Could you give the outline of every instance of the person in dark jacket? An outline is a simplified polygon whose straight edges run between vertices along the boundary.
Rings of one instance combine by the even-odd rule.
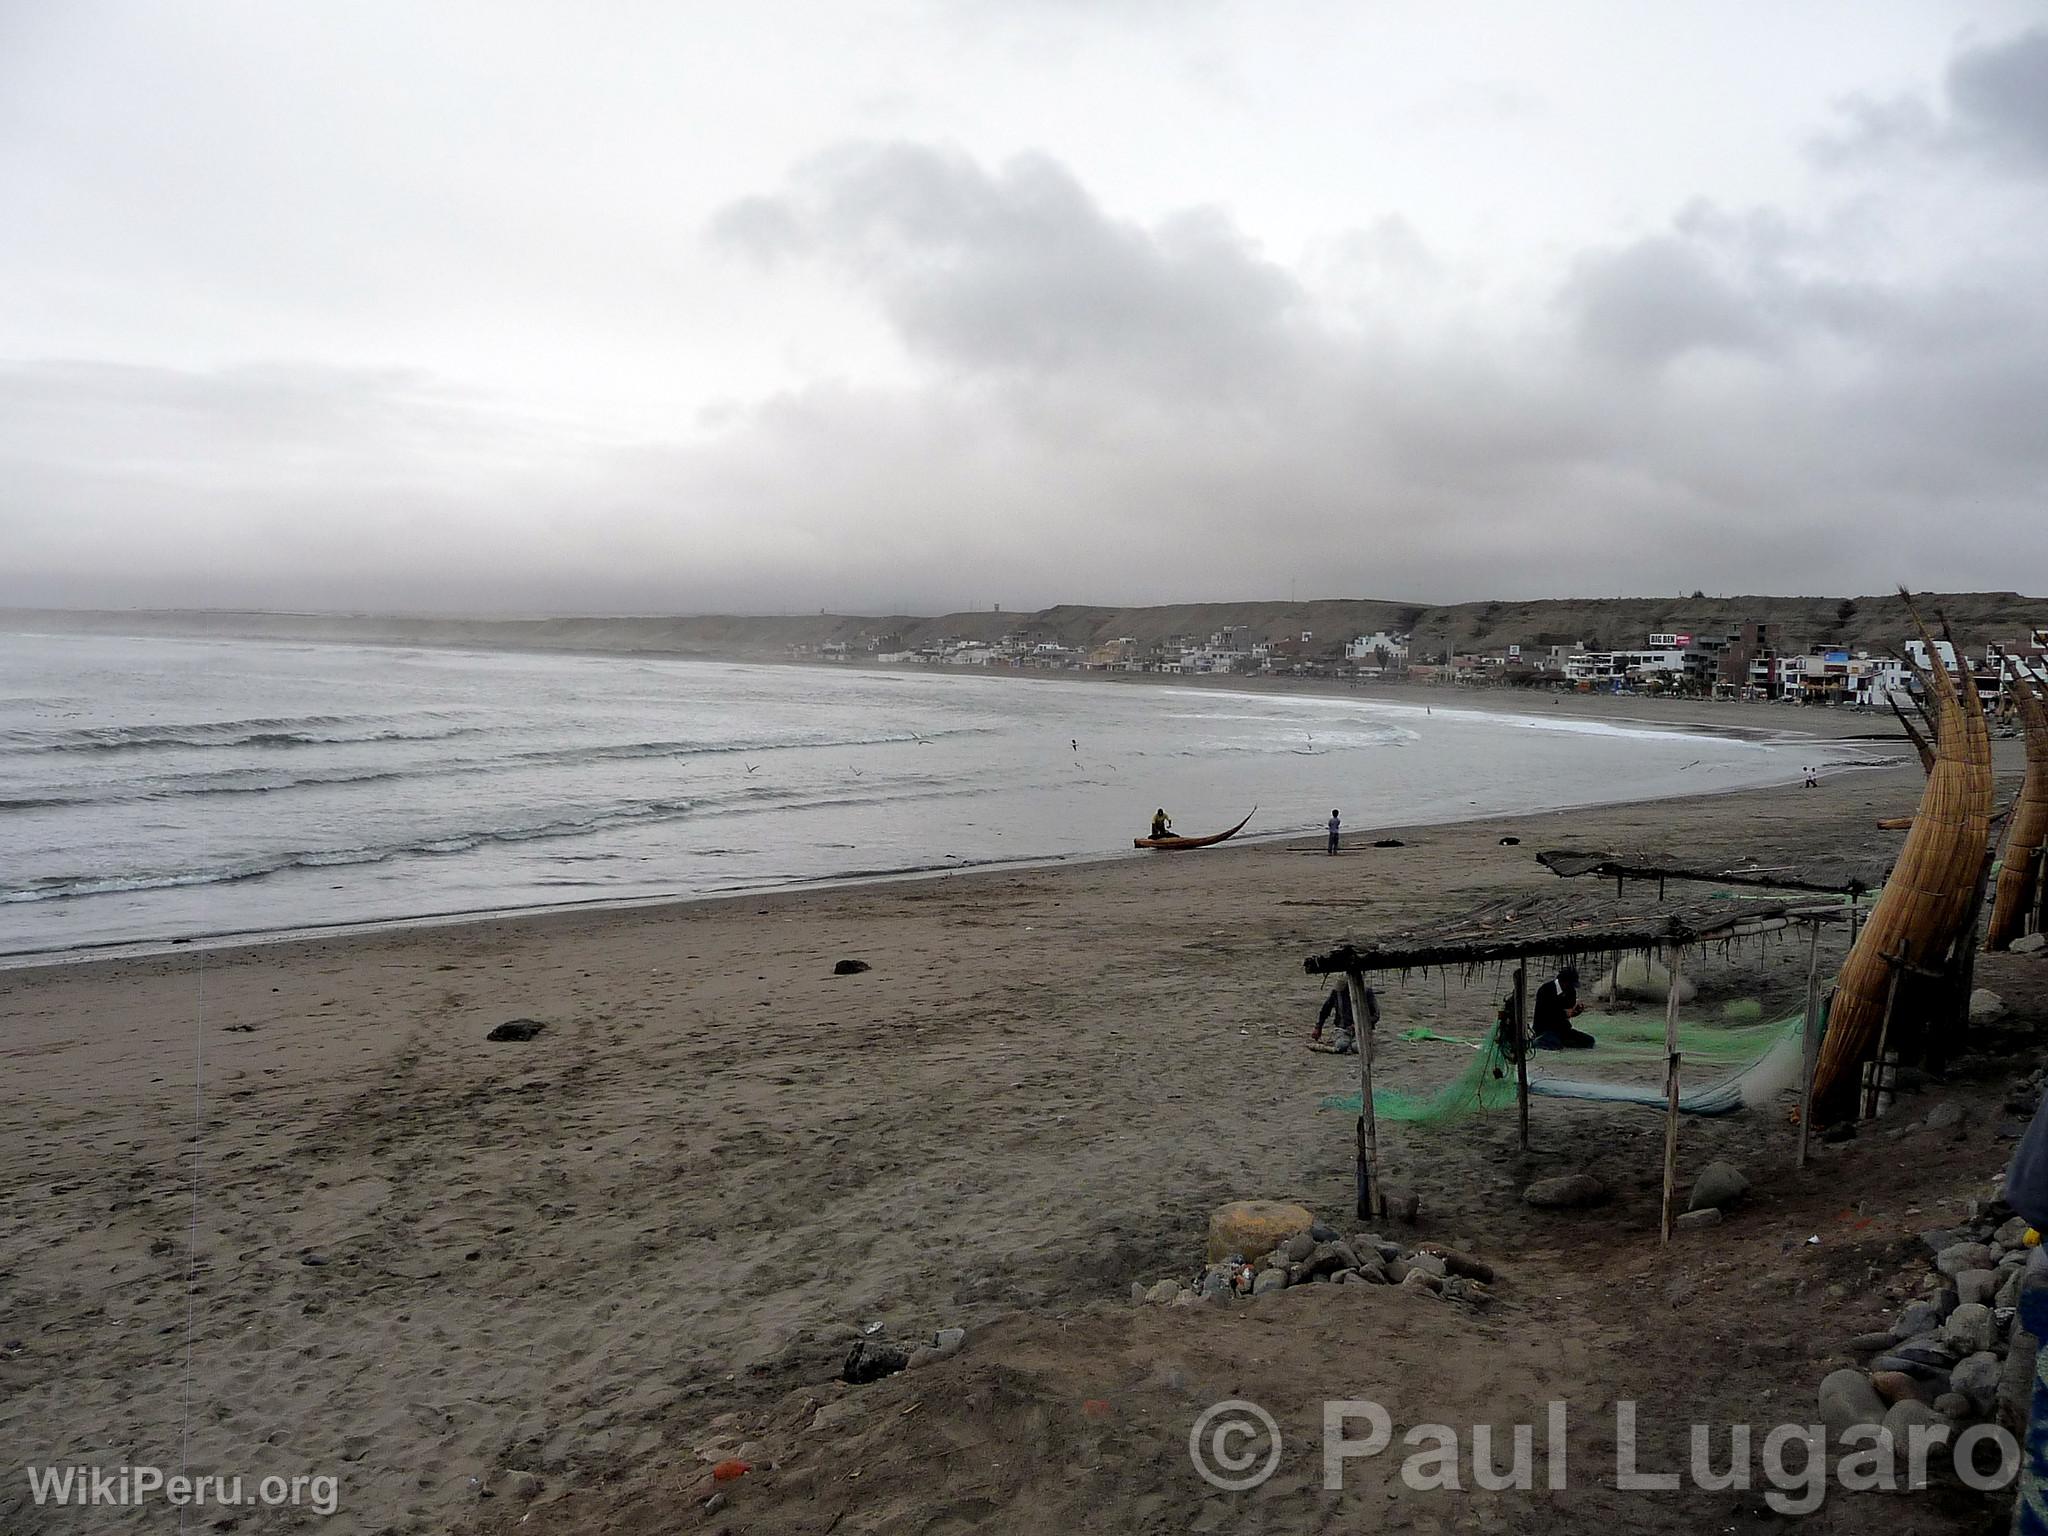
[[[2044,1096],[2014,1154],[2005,1176],[2003,1198],[2034,1230],[2048,1232],[2048,1093]]]
[[[1347,1055],[1357,1050],[1355,1011],[1347,984],[1341,980],[1324,999],[1311,1035],[1311,1047]],[[1325,1025],[1334,1017],[1335,1022],[1328,1045],[1322,1044]]]
[[[1581,1049],[1592,1047],[1597,1043],[1594,1037],[1573,1027],[1569,1021],[1584,1011],[1577,997],[1578,973],[1576,967],[1568,965],[1559,970],[1555,977],[1538,988],[1532,1001],[1531,1046],[1539,1050]]]

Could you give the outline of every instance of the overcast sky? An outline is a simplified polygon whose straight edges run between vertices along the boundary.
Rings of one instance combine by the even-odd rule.
[[[877,610],[1333,595],[1432,599],[1624,593],[2048,588],[2048,29],[2034,3],[1698,0],[1469,4],[1189,0],[879,0],[845,3],[0,0],[0,603],[358,607],[451,611]]]

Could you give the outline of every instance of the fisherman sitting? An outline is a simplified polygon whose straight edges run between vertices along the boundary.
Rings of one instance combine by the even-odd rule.
[[[1567,965],[1559,970],[1555,977],[1538,988],[1533,999],[1530,1033],[1532,1047],[1538,1050],[1589,1049],[1597,1043],[1594,1037],[1573,1027],[1569,1021],[1584,1012],[1577,996],[1578,973],[1575,966]]]
[[[1356,1015],[1348,983],[1340,980],[1325,998],[1311,1034],[1310,1049],[1333,1054],[1354,1054],[1358,1052]],[[1379,1019],[1376,997],[1370,988],[1365,993],[1368,1027],[1375,1025]],[[1324,1025],[1335,1015],[1335,1022],[1329,1042],[1323,1042]]]
[[[1163,839],[1171,836],[1171,819],[1162,807],[1155,810],[1149,835],[1152,839]]]

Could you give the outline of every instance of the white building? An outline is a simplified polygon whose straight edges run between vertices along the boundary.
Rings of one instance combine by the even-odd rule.
[[[1399,670],[1407,665],[1411,639],[1409,635],[1380,631],[1368,636],[1362,636],[1346,644],[1345,655],[1348,661]]]

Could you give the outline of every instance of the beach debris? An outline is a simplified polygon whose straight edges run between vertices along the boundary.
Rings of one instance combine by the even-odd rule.
[[[486,1040],[496,1042],[523,1042],[532,1040],[545,1031],[546,1025],[540,1021],[524,1018],[517,1018],[500,1023],[488,1032]]]
[[[1133,1281],[1129,1292],[1133,1305],[1220,1306],[1267,1297],[1281,1290],[1317,1284],[1405,1288],[1412,1294],[1426,1294],[1475,1307],[1491,1302],[1495,1266],[1462,1248],[1437,1242],[1408,1248],[1371,1231],[1344,1237],[1320,1221],[1289,1233],[1253,1261],[1236,1252],[1207,1260],[1202,1270],[1185,1281],[1172,1275],[1150,1284]]]
[[[1749,1181],[1741,1169],[1731,1162],[1718,1159],[1701,1171],[1694,1183],[1688,1203],[1688,1211],[1696,1212],[1711,1208],[1724,1209],[1739,1200],[1749,1190]]]
[[[863,1339],[855,1343],[847,1356],[841,1371],[841,1379],[850,1384],[866,1384],[906,1369],[909,1364],[909,1353],[897,1345],[874,1339]]]
[[[1376,848],[1395,848],[1407,846],[1401,839],[1389,837],[1377,840],[1371,845]]]
[[[1499,846],[1518,846],[1521,841],[1519,837],[1511,835],[1500,837],[1499,842]]]
[[[867,962],[856,959],[843,959],[835,963],[832,971],[835,976],[855,975],[869,971],[871,967]]]
[[[1316,1220],[1306,1207],[1267,1199],[1231,1202],[1214,1210],[1208,1224],[1207,1254],[1212,1263],[1235,1255],[1240,1262],[1256,1262],[1297,1232],[1306,1235]]]
[[[711,1470],[711,1474],[715,1481],[727,1482],[736,1480],[752,1470],[752,1464],[735,1457],[719,1461]]]
[[[1524,1202],[1534,1207],[1545,1209],[1565,1209],[1586,1207],[1600,1203],[1608,1197],[1608,1190],[1604,1183],[1593,1175],[1583,1172],[1537,1180],[1524,1190]]]

